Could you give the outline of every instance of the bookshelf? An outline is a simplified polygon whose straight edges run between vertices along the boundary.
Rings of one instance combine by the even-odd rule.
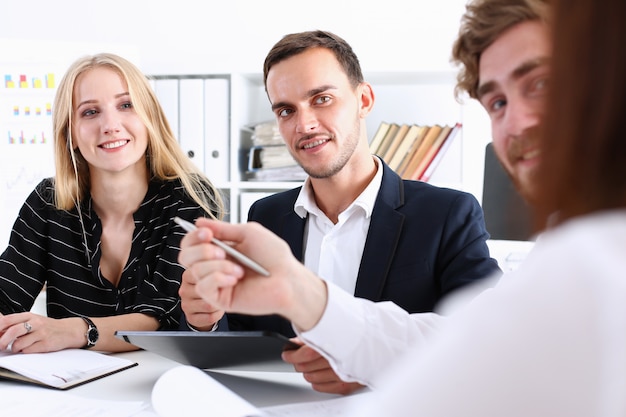
[[[274,182],[246,180],[245,173],[248,163],[247,152],[252,145],[250,126],[273,119],[260,73],[226,73],[201,75],[159,75],[153,77],[154,88],[185,150],[203,169],[224,193],[230,222],[246,221],[248,207],[260,197],[298,186],[301,181],[288,181]],[[451,70],[426,72],[385,72],[365,73],[365,78],[372,84],[376,99],[375,106],[367,121],[368,136],[371,140],[381,122],[433,125],[462,123],[463,127],[431,178],[429,182],[435,185],[458,189],[472,193],[481,202],[482,193],[484,149],[490,138],[490,126],[486,114],[474,100],[465,99],[463,103],[457,102],[453,94],[456,73]],[[190,104],[189,100],[195,100],[196,105]],[[212,86],[216,81],[221,87]],[[191,128],[185,124],[195,124]]]

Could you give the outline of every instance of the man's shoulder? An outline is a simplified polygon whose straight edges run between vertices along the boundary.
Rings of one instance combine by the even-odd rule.
[[[278,192],[265,197],[261,198],[254,203],[255,206],[274,206],[289,203],[293,206],[293,204],[297,198],[299,194],[301,187],[298,187],[293,189]]]
[[[405,197],[408,201],[414,198],[419,199],[433,199],[447,201],[453,201],[458,199],[465,200],[475,200],[475,197],[471,194],[467,192],[455,189],[437,186],[420,181],[408,180],[402,180],[405,193]]]
[[[249,220],[253,220],[257,221],[261,219],[274,218],[284,213],[293,212],[295,202],[298,196],[301,187],[293,189],[279,192],[262,198],[254,202],[251,207],[249,213]]]

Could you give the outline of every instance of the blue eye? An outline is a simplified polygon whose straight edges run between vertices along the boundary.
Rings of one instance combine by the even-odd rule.
[[[490,107],[492,111],[497,111],[504,107],[506,104],[506,100],[501,99],[493,102]]]
[[[548,84],[548,80],[547,78],[543,78],[538,80],[537,80],[534,85],[535,90],[544,90],[547,88]]]

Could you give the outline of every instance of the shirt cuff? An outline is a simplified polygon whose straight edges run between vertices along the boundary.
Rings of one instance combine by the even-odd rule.
[[[328,298],[326,307],[322,316],[316,325],[311,329],[305,332],[300,331],[294,326],[297,335],[306,343],[312,346],[333,363],[340,364],[349,358],[354,351],[358,349],[364,335],[366,323],[366,314],[362,310],[360,301],[331,282],[327,282],[328,292]],[[343,374],[353,380],[351,376]]]
[[[186,324],[188,328],[192,331],[197,332],[213,332],[217,330],[219,323],[219,321],[215,322],[213,326],[210,330],[200,330],[194,327],[188,322],[186,320]]]

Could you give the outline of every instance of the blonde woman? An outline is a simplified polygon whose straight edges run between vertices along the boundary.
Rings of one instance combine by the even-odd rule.
[[[137,67],[123,58],[112,54],[99,54],[81,58],[72,64],[59,85],[53,108],[56,176],[42,181],[26,200],[12,229],[9,245],[0,258],[0,350],[10,349],[14,352],[42,352],[73,348],[91,348],[107,351],[124,351],[136,348],[113,337],[115,330],[152,330],[177,328],[181,312],[178,291],[183,270],[177,259],[182,231],[172,220],[176,216],[192,221],[198,217],[223,218],[223,204],[219,191],[190,161],[182,151],[146,78]],[[47,292],[47,318],[28,311],[45,284]]]

